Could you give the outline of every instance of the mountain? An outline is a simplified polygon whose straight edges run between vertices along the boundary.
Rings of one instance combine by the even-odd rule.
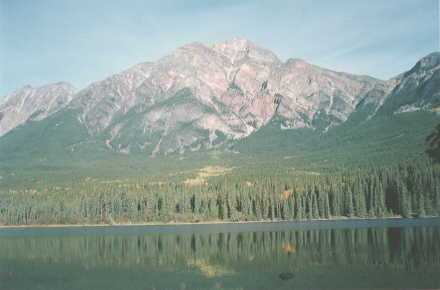
[[[396,114],[397,113],[419,111],[423,110],[428,111],[439,111],[440,107],[440,52],[435,52],[421,59],[412,69],[397,77],[393,80],[396,84],[393,89],[393,90],[387,97],[381,109],[384,114],[392,112]]]
[[[282,119],[275,117],[270,122],[248,137],[239,141],[234,144],[234,150],[244,154],[250,154],[254,157],[266,156],[264,163],[271,159],[279,166],[301,166],[307,168],[321,169],[337,165],[344,166],[365,164],[376,165],[425,158],[426,138],[440,121],[440,86],[438,79],[440,53],[433,53],[423,58],[410,70],[386,81],[376,83],[359,101],[354,110],[348,117],[346,121],[327,130],[300,129],[294,130],[283,130]]]
[[[307,150],[321,146],[339,146],[340,136],[353,137],[368,131],[367,137],[382,136],[379,125],[393,124],[390,134],[399,126],[400,118],[405,118],[411,112],[423,112],[416,118],[423,118],[421,134],[436,121],[440,95],[439,74],[440,53],[434,53],[422,59],[410,70],[392,79],[385,81],[369,77],[328,70],[299,59],[280,60],[275,54],[245,39],[238,38],[212,45],[197,43],[187,44],[155,62],[141,63],[93,84],[75,93],[70,85],[63,83],[36,88],[25,88],[12,94],[1,108],[0,127],[3,134],[20,124],[26,123],[0,138],[0,152],[10,160],[24,155],[32,159],[38,158],[42,160],[54,152],[65,157],[80,152],[100,152],[132,154],[139,153],[150,156],[155,156],[217,148],[240,150],[244,148],[256,148],[267,142],[270,150],[280,149],[280,138],[287,140],[283,144],[289,147],[298,146]]]
[[[368,119],[377,114],[382,115],[397,114],[406,112],[427,111],[438,112],[440,107],[440,52],[434,52],[418,61],[413,68],[385,82],[380,84],[370,91],[358,105],[357,111],[368,111],[370,115],[369,114]]]
[[[199,43],[192,43],[182,47],[155,63],[143,63],[94,84],[79,92],[70,107],[81,111],[80,120],[92,135],[103,139],[108,148],[120,152],[148,152],[149,154],[181,152],[215,147],[227,141],[244,138],[264,125],[275,115],[282,116],[284,128],[320,127],[325,129],[344,122],[355,108],[360,99],[370,90],[383,82],[374,78],[330,71],[310,64],[302,60],[294,59],[283,62],[278,59],[275,54],[244,39],[235,39],[210,46]]]
[[[6,97],[6,101],[0,105],[0,137],[20,125],[30,120],[41,120],[49,116],[63,108],[73,99],[75,89],[71,84],[63,82],[52,84],[50,84],[38,87],[34,87],[27,85],[15,91]]]

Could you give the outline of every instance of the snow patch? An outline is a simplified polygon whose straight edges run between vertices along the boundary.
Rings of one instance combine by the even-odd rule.
[[[429,111],[436,112],[436,109],[432,108],[432,104],[430,103],[426,103],[428,104],[420,105],[413,104],[409,105],[405,105],[401,107],[396,111],[392,114],[397,114],[413,112],[422,111]]]
[[[411,105],[405,105],[401,107],[396,111],[393,113],[396,114],[412,112],[420,111],[421,109],[421,108],[413,104]]]

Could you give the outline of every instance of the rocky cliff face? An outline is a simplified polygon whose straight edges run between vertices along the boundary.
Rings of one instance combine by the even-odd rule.
[[[386,100],[381,108],[382,112],[387,113],[391,112],[398,113],[423,110],[434,111],[440,109],[440,52],[435,52],[419,60],[412,69],[400,75],[392,80],[395,84],[394,88],[388,96],[386,96]]]
[[[171,54],[154,63],[146,63],[140,64],[100,82],[95,83],[78,93],[77,97],[71,106],[83,110],[80,118],[91,134],[104,136],[108,147],[122,152],[147,151],[154,153],[194,150],[204,147],[213,147],[227,140],[242,138],[247,136],[268,122],[273,116],[278,115],[284,120],[282,126],[286,129],[306,127],[325,129],[345,121],[365,94],[376,86],[385,82],[370,77],[353,75],[330,71],[310,64],[302,60],[295,59],[284,62],[280,61],[275,54],[244,39],[235,39],[210,46],[199,43],[192,43],[179,48]]]
[[[26,86],[15,91],[6,97],[5,102],[0,105],[0,137],[11,130],[29,120],[41,120],[65,107],[72,99],[74,95],[74,87],[67,83],[62,82],[38,87]]]
[[[383,83],[382,81],[366,76],[359,76],[327,70],[307,63],[305,61],[296,59],[285,62],[280,69],[276,71],[273,79],[275,91],[282,96],[281,104],[279,114],[286,119],[285,128],[309,127],[327,130],[329,127],[337,125],[345,121],[365,95],[375,87]]]
[[[87,130],[91,138],[102,140],[109,149],[122,153],[143,152],[154,155],[163,153],[182,152],[215,147],[230,141],[247,137],[276,117],[281,121],[281,129],[309,128],[325,131],[346,121],[355,112],[368,107],[368,119],[381,112],[400,113],[414,106],[418,108],[435,107],[439,99],[439,54],[433,54],[421,60],[413,69],[389,81],[327,70],[298,59],[290,59],[284,62],[271,52],[247,40],[239,38],[212,45],[193,43],[181,47],[156,62],[141,63],[101,81],[96,82],[73,95],[73,89],[70,85],[63,83],[37,88],[26,87],[12,94],[7,102],[0,107],[0,134],[4,134],[16,126],[30,119],[39,120],[59,110],[73,110],[77,115],[77,119]]]
[[[440,112],[440,52],[435,52],[423,58],[414,65],[410,70],[395,77],[385,82],[379,83],[371,90],[366,95],[359,104],[357,110],[367,110],[370,118],[378,114],[384,115],[395,114],[418,111],[429,111]]]

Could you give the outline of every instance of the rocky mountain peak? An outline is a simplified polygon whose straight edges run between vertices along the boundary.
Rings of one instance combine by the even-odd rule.
[[[352,111],[361,97],[377,80],[326,70],[300,59],[292,59],[282,63],[275,54],[246,39],[236,38],[211,45],[195,42],[182,46],[154,63],[139,64],[104,80],[93,84],[80,92],[74,104],[82,110],[80,118],[92,135],[106,133],[109,137],[106,142],[108,146],[119,151],[129,152],[135,150],[144,150],[148,147],[154,152],[192,150],[201,146],[211,146],[218,141],[219,136],[226,140],[244,138],[264,125],[277,114],[286,120],[284,128],[314,127],[316,116],[325,116],[328,120],[325,126],[332,126],[343,122]],[[152,141],[149,136],[155,136],[157,144]],[[136,132],[136,141],[130,136]]]
[[[440,104],[440,93],[439,89],[440,79],[440,52],[434,52],[419,60],[410,70],[397,76],[389,81],[387,82],[393,86],[390,94],[386,95],[386,99],[381,109],[382,112],[387,113],[391,112],[396,113],[419,111],[437,111]]]
[[[71,101],[74,95],[75,89],[72,85],[66,82],[60,82],[36,87],[28,85],[22,87],[13,92],[6,97],[6,101],[0,105],[0,136],[4,135],[12,129],[29,120],[39,120],[45,118],[64,107]]]
[[[417,66],[421,68],[428,69],[432,69],[438,67],[440,64],[440,52],[433,52],[420,60],[416,65]]]
[[[33,86],[28,84],[21,87],[11,93],[5,97],[5,102],[4,106],[8,104],[15,104],[18,102],[22,102],[29,98],[36,101],[44,101],[48,97],[52,97],[51,93],[65,94],[69,97],[71,97],[75,91],[75,87],[71,84],[67,82],[59,82],[40,86]]]
[[[290,58],[286,61],[286,65],[294,67],[304,67],[312,65],[310,64],[304,60],[299,58]]]
[[[276,63],[281,62],[276,55],[270,51],[260,47],[248,40],[243,38],[233,38],[233,39],[215,44],[211,47],[216,51],[227,57],[231,63],[235,63],[247,57],[263,62],[272,63]]]
[[[202,53],[206,53],[209,49],[209,47],[202,43],[198,42],[192,42],[187,44],[186,44],[177,48],[169,55],[159,60],[159,62],[165,62],[172,57],[181,57],[186,55],[186,56],[191,54],[194,55]]]
[[[437,96],[437,82],[429,81],[440,64],[440,53],[431,54],[417,63],[409,77],[402,76],[392,81],[386,82],[366,76],[361,76],[325,69],[300,59],[291,59],[281,62],[275,54],[246,39],[236,38],[211,45],[195,42],[182,46],[156,62],[147,62],[138,64],[98,82],[93,83],[74,95],[72,86],[64,82],[36,88],[27,86],[11,94],[7,102],[0,106],[0,136],[28,120],[39,120],[65,107],[76,113],[75,117],[92,137],[99,136],[105,140],[105,144],[109,149],[124,153],[139,151],[155,155],[161,153],[182,152],[217,146],[236,139],[245,138],[265,125],[275,117],[281,122],[280,129],[310,128],[325,131],[346,121],[359,105],[373,108],[370,115],[375,114],[393,90],[399,102],[399,108],[408,104],[412,105],[419,96],[414,93],[414,100],[404,100],[397,92],[408,97],[411,88],[415,89],[427,82],[430,96]],[[425,97],[421,108],[428,103],[435,103],[437,99]]]
[[[400,78],[408,76],[412,74],[423,74],[430,71],[438,69],[440,66],[440,52],[434,52],[419,60],[414,66],[413,68],[402,75],[396,78]]]

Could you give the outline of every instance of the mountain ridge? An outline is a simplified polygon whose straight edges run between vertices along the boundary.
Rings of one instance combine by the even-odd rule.
[[[140,63],[75,92],[66,92],[60,104],[56,109],[44,111],[38,118],[32,117],[33,111],[20,118],[18,125],[47,118],[55,112],[76,112],[74,118],[88,133],[88,138],[102,143],[109,150],[120,153],[143,152],[151,155],[177,153],[213,148],[245,138],[262,128],[276,116],[281,130],[306,128],[325,132],[346,122],[356,116],[365,121],[379,114],[395,114],[417,110],[435,111],[440,99],[438,79],[440,75],[440,53],[433,53],[423,58],[409,70],[389,80],[384,81],[368,76],[337,72],[314,65],[300,59],[289,59],[283,62],[272,52],[242,38],[235,39],[210,45],[195,42],[183,46],[155,62]],[[0,123],[11,112],[3,110],[5,102],[0,108]],[[0,129],[0,144],[3,137]]]
[[[14,91],[5,97],[4,101],[0,105],[0,137],[16,127],[30,120],[40,120],[45,118],[56,112],[69,104],[74,97],[75,88],[70,83],[64,82],[59,82],[36,87],[28,85]]]

